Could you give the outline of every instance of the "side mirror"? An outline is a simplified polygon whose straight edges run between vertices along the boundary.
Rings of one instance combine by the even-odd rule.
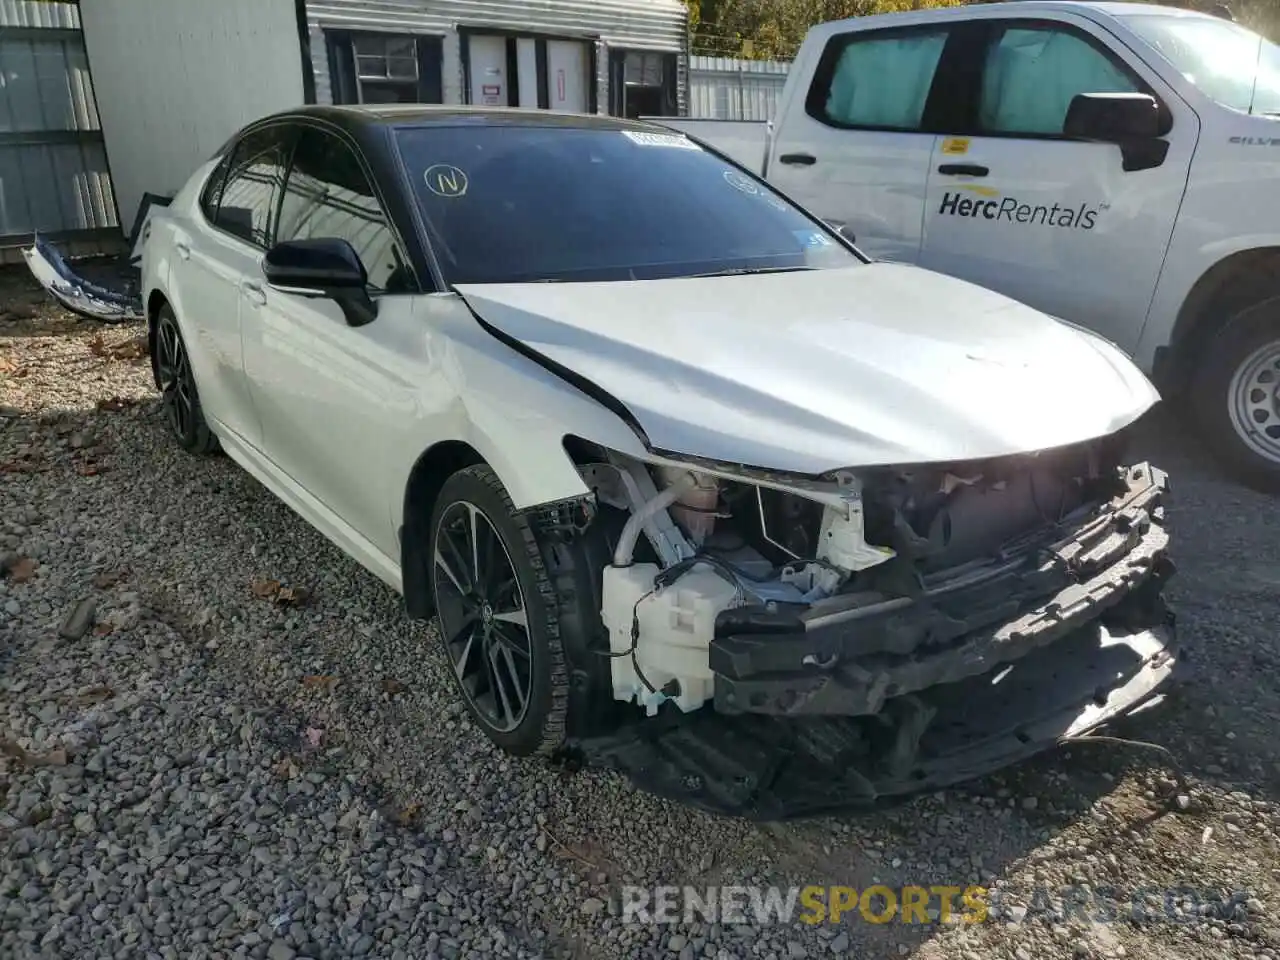
[[[352,326],[362,326],[376,318],[377,306],[369,295],[367,273],[355,250],[348,241],[336,237],[282,242],[271,248],[262,261],[264,276],[271,287],[284,293],[309,298],[333,299],[342,309],[347,322]]]
[[[1161,138],[1164,132],[1160,107],[1155,98],[1147,94],[1135,93],[1090,93],[1076,95],[1070,103],[1063,126],[1064,136],[1079,140],[1117,144],[1121,148],[1125,171],[1130,172],[1158,167],[1164,162],[1170,144]]]

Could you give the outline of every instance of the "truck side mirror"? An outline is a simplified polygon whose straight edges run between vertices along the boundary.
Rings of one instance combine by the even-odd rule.
[[[851,244],[856,244],[855,235],[848,225],[842,221],[823,218],[824,224],[834,232],[838,234]]]
[[[1121,148],[1124,170],[1130,172],[1158,167],[1164,162],[1169,146],[1168,142],[1162,139],[1163,125],[1159,103],[1152,95],[1139,93],[1088,93],[1075,95],[1070,104],[1064,121],[1063,134],[1069,139],[1116,144]]]

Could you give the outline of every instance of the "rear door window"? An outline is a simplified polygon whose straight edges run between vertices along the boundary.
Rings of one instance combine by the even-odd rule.
[[[264,250],[270,245],[274,230],[273,215],[283,182],[292,142],[292,128],[279,124],[254,131],[240,140],[232,156],[213,223],[223,230]]]

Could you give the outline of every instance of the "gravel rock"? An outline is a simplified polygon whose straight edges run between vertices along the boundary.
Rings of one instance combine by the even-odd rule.
[[[766,826],[709,816],[643,794],[615,776],[502,756],[471,725],[456,701],[433,627],[406,621],[397,597],[297,518],[226,457],[191,458],[167,437],[146,362],[111,354],[144,333],[137,325],[103,328],[38,306],[29,320],[0,319],[0,355],[26,372],[0,378],[0,555],[39,561],[29,580],[0,579],[0,738],[47,762],[23,765],[0,753],[0,957],[316,958],[373,957],[790,958],[840,956],[1043,960],[1083,956],[1247,960],[1280,958],[1275,912],[1280,821],[1277,811],[1280,638],[1280,515],[1272,501],[1226,483],[1182,443],[1179,421],[1155,418],[1137,440],[1175,479],[1170,513],[1180,570],[1170,592],[1197,677],[1165,705],[1127,723],[1123,734],[1170,747],[1188,776],[1184,788],[1159,754],[1106,744],[1075,744],[994,777],[877,812]],[[853,913],[839,927],[770,922],[622,924],[615,885],[848,885],[997,885],[1006,901],[991,924],[869,924]],[[1036,890],[1161,888],[1176,882],[1197,888],[1177,923],[1157,920],[1089,923],[1047,915]],[[75,641],[56,636],[67,610],[92,596],[96,623]],[[294,607],[261,598],[251,586],[266,579],[309,590],[310,600]],[[1206,900],[1240,890],[1238,905]]]

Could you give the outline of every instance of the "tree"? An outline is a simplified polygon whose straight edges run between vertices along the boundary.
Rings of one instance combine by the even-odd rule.
[[[986,0],[688,0],[693,49],[695,53],[751,59],[789,59],[794,56],[807,30],[815,24],[850,17],[933,7],[962,5],[966,2],[990,2]],[[1280,0],[1225,0],[1237,20],[1280,42]],[[1170,5],[1209,9],[1223,0],[1163,0]]]

